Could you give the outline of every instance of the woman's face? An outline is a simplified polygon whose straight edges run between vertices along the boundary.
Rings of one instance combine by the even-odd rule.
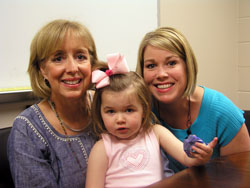
[[[81,98],[88,88],[90,83],[91,77],[91,61],[89,52],[85,45],[83,41],[73,35],[69,32],[65,35],[65,39],[62,45],[56,52],[51,55],[41,67],[41,71],[44,77],[49,81],[51,88],[51,96],[52,100],[62,99],[65,100],[65,98],[70,99],[74,99]]]
[[[180,57],[173,53],[169,51],[154,47],[154,46],[149,45],[145,48],[144,55],[144,65],[143,69],[144,75],[144,79],[154,97],[159,101],[163,103],[169,104],[174,102],[181,98],[183,94],[187,84],[186,73],[186,66],[184,61]]]

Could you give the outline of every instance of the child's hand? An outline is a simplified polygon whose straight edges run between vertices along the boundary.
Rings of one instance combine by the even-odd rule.
[[[190,153],[190,157],[196,158],[196,164],[194,165],[202,165],[208,162],[210,159],[213,153],[213,149],[217,143],[217,137],[216,137],[207,145],[204,143],[195,142],[195,144],[196,145],[192,146],[192,151]]]

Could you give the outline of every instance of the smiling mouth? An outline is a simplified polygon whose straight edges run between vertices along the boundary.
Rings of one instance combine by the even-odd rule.
[[[68,81],[70,80],[64,80],[63,82],[66,84],[72,85],[79,84],[80,83],[82,79],[78,79],[80,80]]]
[[[157,88],[162,89],[167,89],[174,85],[175,84],[161,84],[159,85],[155,85]]]

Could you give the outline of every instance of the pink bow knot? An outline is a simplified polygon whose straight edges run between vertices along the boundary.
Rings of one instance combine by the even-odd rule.
[[[107,76],[111,76],[113,74],[112,70],[106,70],[105,72]]]
[[[110,68],[105,72],[98,70],[96,70],[92,72],[92,83],[96,83],[96,89],[101,88],[106,86],[109,85],[109,76],[113,75],[114,74],[124,74],[129,72],[129,70],[125,57],[123,56],[119,53],[113,53],[115,54],[111,54],[107,55],[108,67]]]

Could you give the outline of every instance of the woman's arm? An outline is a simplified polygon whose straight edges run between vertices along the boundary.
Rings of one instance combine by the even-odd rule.
[[[86,181],[86,188],[104,188],[105,182],[106,173],[108,165],[108,160],[105,149],[104,145],[103,140],[99,140],[94,146],[91,151],[88,162],[87,174]]]
[[[212,156],[213,149],[215,146],[217,142],[217,138],[215,138],[207,145],[199,143],[195,143],[195,144],[196,145],[191,148],[196,152],[192,152],[191,154],[193,158],[188,157],[184,151],[183,147],[183,143],[172,134],[169,130],[164,127],[160,125],[155,125],[154,127],[154,131],[159,140],[159,142],[162,147],[165,151],[167,153],[184,165],[189,167],[191,166],[195,166],[202,165],[209,161],[211,156]]]
[[[236,135],[226,146],[222,147],[221,147],[220,151],[220,155],[223,156],[246,151],[250,151],[250,140],[248,130],[245,124],[246,123],[244,123]]]
[[[8,141],[8,158],[10,166],[12,176],[14,183],[16,187],[24,187],[28,188],[43,187],[59,187],[49,159],[49,154],[44,143],[42,141],[38,143],[38,141],[30,138],[35,135],[29,135],[32,133],[28,131],[27,125],[25,121],[21,119],[16,119],[12,128]]]

